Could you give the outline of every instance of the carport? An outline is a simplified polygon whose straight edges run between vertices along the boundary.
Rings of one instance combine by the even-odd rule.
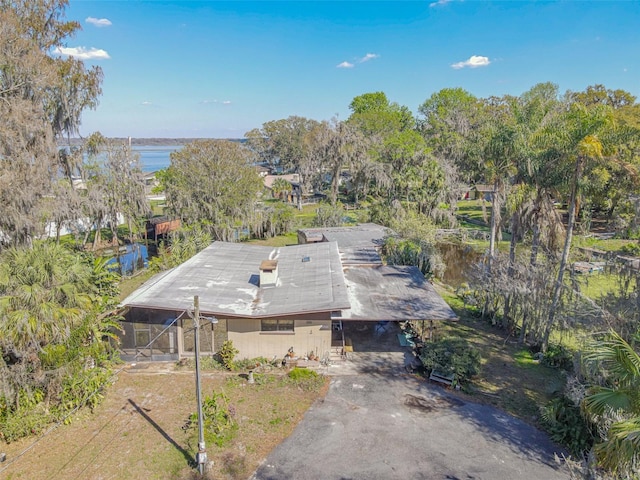
[[[348,265],[343,268],[351,309],[340,312],[340,319],[334,318],[334,322],[339,321],[342,326],[343,349],[348,350],[352,348],[354,352],[365,350],[357,344],[366,340],[357,333],[369,330],[373,335],[369,338],[380,340],[380,345],[376,347],[369,339],[365,351],[383,351],[394,344],[400,347],[397,335],[401,330],[397,327],[398,322],[415,321],[425,324],[422,332],[431,331],[434,322],[447,321],[455,321],[459,318],[435,290],[433,286],[415,266],[396,266],[377,264],[371,265]],[[389,335],[380,335],[392,331],[394,333],[389,340]]]
[[[354,227],[340,227],[305,229],[298,232],[299,244],[332,241],[337,242],[351,308],[332,312],[332,358],[337,359],[352,350],[356,353],[366,351],[384,352],[391,348],[400,347],[397,336],[399,332],[398,323],[408,321],[423,322],[422,332],[431,330],[435,321],[454,321],[459,319],[416,266],[384,265],[379,252],[385,237],[396,235],[393,231],[376,224],[361,224]],[[365,340],[365,331],[379,334],[383,330],[395,329],[391,336],[371,335]]]

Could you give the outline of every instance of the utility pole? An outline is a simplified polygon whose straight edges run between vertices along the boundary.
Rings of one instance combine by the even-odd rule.
[[[194,337],[195,343],[195,357],[196,379],[196,390],[198,409],[198,428],[199,432],[198,451],[196,458],[196,462],[198,466],[199,473],[203,475],[206,462],[207,462],[207,456],[204,437],[204,432],[201,390],[200,364],[199,360],[200,352],[199,338],[200,318],[199,297],[196,295],[194,298],[194,317],[195,333]]]

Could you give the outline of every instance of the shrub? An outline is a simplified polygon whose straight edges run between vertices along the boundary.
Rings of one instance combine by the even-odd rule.
[[[213,392],[212,396],[206,396],[202,403],[202,409],[204,421],[204,430],[205,442],[214,444],[221,447],[233,439],[238,429],[238,425],[235,419],[235,408],[229,404],[229,399],[223,392],[217,393]],[[190,415],[188,423],[189,427],[197,431],[198,420],[197,411]]]
[[[573,368],[573,353],[564,346],[555,344],[550,344],[541,361],[542,364],[550,367],[559,368],[563,370],[571,371]]]
[[[202,370],[221,370],[226,368],[220,361],[213,356],[201,356],[199,363]],[[177,363],[178,368],[183,367],[194,369],[195,367],[195,358],[181,358]]]
[[[235,367],[234,357],[240,352],[234,346],[232,340],[226,340],[223,344],[220,350],[219,354],[223,365],[229,370],[233,370]]]
[[[424,366],[429,370],[435,370],[445,375],[454,374],[457,383],[465,383],[480,372],[481,359],[479,351],[471,346],[465,339],[459,338],[443,338],[443,339],[426,344],[422,350],[420,358]]]
[[[579,408],[567,397],[563,395],[552,399],[546,406],[542,408],[541,417],[542,424],[553,440],[567,447],[573,455],[580,457],[582,454],[590,449],[594,440],[594,428],[584,419]]]
[[[343,206],[339,203],[335,206],[325,203],[321,203],[316,211],[316,214],[313,220],[313,227],[337,227],[342,226],[345,213]]]
[[[621,252],[628,255],[635,256],[640,256],[640,244],[636,243],[630,243],[625,245],[621,248]]]
[[[263,357],[256,357],[254,358],[246,358],[238,360],[234,362],[234,367],[239,370],[253,370],[259,365],[268,361]]]

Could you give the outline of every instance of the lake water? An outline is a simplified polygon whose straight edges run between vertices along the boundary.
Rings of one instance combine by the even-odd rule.
[[[482,254],[474,250],[471,246],[457,243],[443,243],[436,245],[439,251],[446,268],[443,276],[441,280],[445,283],[452,286],[457,287],[471,279],[469,275],[470,271],[474,264],[481,260]]]
[[[115,271],[123,275],[131,275],[136,271],[148,267],[148,261],[149,257],[147,247],[144,245],[139,243],[135,243],[119,247],[119,255],[112,257],[107,263],[107,268]]]
[[[177,145],[175,146],[133,146],[132,150],[140,155],[140,161],[144,172],[151,172],[166,168],[170,165],[170,154],[181,149],[182,145]]]

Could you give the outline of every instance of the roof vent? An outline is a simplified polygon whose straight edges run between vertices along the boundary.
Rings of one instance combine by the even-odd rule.
[[[309,256],[303,256],[302,258],[302,262],[304,263],[309,262],[311,261],[311,257]]]
[[[275,286],[277,282],[278,274],[278,264],[277,260],[263,260],[260,265],[260,287],[264,287]]]

